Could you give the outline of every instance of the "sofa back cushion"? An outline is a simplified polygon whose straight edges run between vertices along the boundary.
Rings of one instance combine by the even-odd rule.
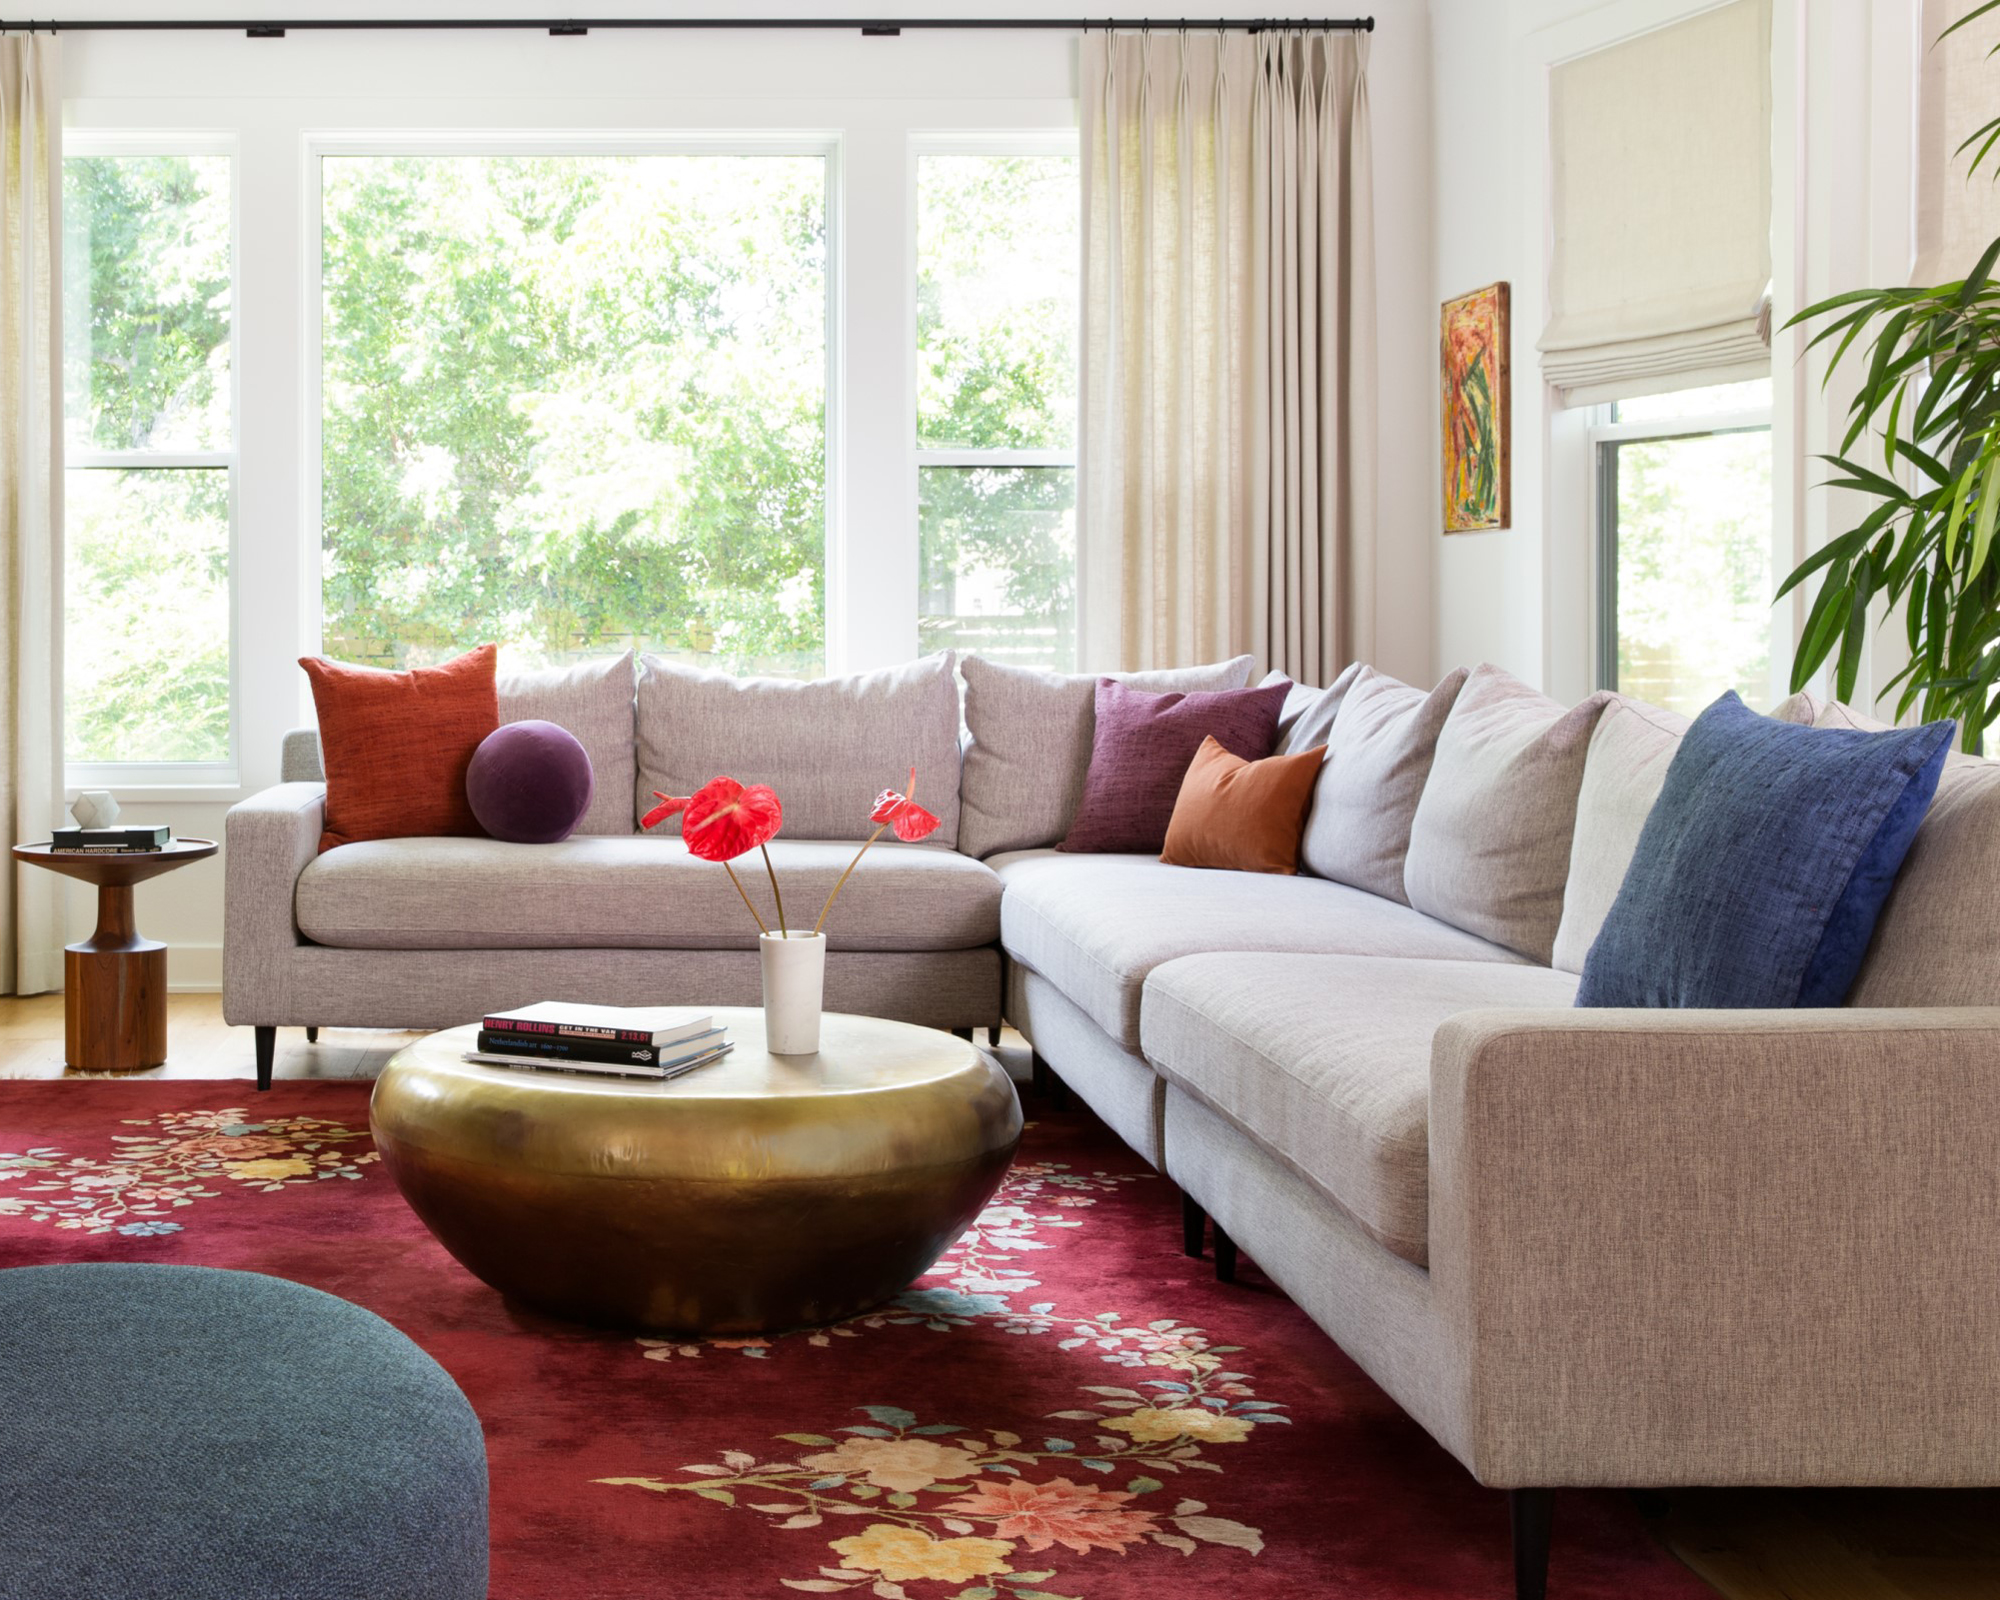
[[[685,796],[720,774],[774,788],[784,808],[783,836],[795,839],[856,839],[870,833],[869,811],[882,789],[903,790],[914,765],[917,801],[940,819],[931,841],[951,849],[957,843],[960,809],[958,696],[951,652],[942,652],[897,667],[810,682],[736,677],[679,666],[651,655],[640,656],[637,696],[637,782],[631,800],[634,820],[652,807],[654,792]],[[678,832],[678,819],[657,831]]]
[[[1412,907],[1548,965],[1561,919],[1578,796],[1592,733],[1610,697],[1601,692],[1568,709],[1496,667],[1483,664],[1468,677],[1439,732],[1431,769],[1413,818],[1404,870],[1405,896]]]
[[[634,829],[630,800],[635,780],[634,733],[634,652],[619,657],[542,669],[499,670],[495,683],[499,725],[534,720],[552,722],[572,733],[583,746],[591,762],[595,785],[594,799],[574,833],[598,835],[630,834]],[[284,735],[281,781],[324,782],[325,768],[318,729],[295,729]]]
[[[1069,675],[1005,665],[967,654],[959,662],[965,685],[964,713],[971,740],[964,755],[960,849],[981,859],[1005,851],[1055,846],[1068,834],[1083,792],[1094,740],[1096,675]],[[1126,686],[1151,692],[1202,692],[1243,688],[1248,682],[1254,659],[1247,655],[1211,665],[1108,675]]]
[[[1272,754],[1286,755],[1326,746],[1341,703],[1363,669],[1361,663],[1349,663],[1328,687],[1322,688],[1293,684],[1279,719],[1278,738]],[[1260,681],[1260,687],[1279,681],[1291,682],[1283,673],[1273,672]]]
[[[593,800],[572,832],[587,835],[616,835],[634,832],[631,804],[635,780],[634,729],[634,654],[629,651],[619,657],[546,668],[502,672],[496,683],[500,724],[534,721],[552,722],[572,734],[588,754],[594,778]]]
[[[1411,825],[1431,767],[1438,735],[1469,673],[1457,668],[1430,692],[1417,689],[1363,666],[1346,692],[1333,725],[1300,852],[1309,872],[1408,904],[1403,877]]]
[[[1647,818],[1661,790],[1670,763],[1690,722],[1685,717],[1639,701],[1614,696],[1596,723],[1584,762],[1560,921],[1554,941],[1551,965],[1578,974],[1623,882]]]

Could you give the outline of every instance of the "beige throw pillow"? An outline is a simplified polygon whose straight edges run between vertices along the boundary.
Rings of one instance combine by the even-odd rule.
[[[1611,696],[1601,692],[1568,709],[1495,666],[1482,665],[1469,676],[1440,731],[1431,770],[1414,817],[1405,868],[1405,892],[1412,907],[1545,964],[1550,960],[1562,911],[1580,785],[1592,733]]]
[[[1428,693],[1364,666],[1358,670],[1338,708],[1301,849],[1306,870],[1407,904],[1403,870],[1412,823],[1431,765],[1438,735],[1468,674],[1457,668]]]
[[[1578,795],[1560,925],[1556,931],[1551,965],[1578,974],[1622,885],[1641,832],[1662,787],[1669,766],[1690,723],[1688,718],[1642,702],[1614,696],[1597,722],[1590,739]]]
[[[794,839],[861,839],[870,832],[869,811],[882,789],[905,789],[910,766],[917,769],[915,799],[941,819],[929,842],[951,848],[957,840],[960,811],[958,696],[951,652],[942,652],[891,669],[806,682],[734,677],[682,667],[648,654],[641,657],[637,693],[637,815],[652,807],[654,790],[683,797],[719,774],[775,788],[783,807],[782,836]],[[679,826],[676,818],[655,831],[670,834]]]
[[[1054,846],[1069,833],[1089,769],[1095,729],[1095,691],[1099,676],[1108,676],[1129,687],[1153,693],[1235,690],[1247,686],[1254,658],[1246,655],[1211,665],[1130,673],[1069,675],[1005,665],[967,654],[959,662],[965,685],[965,720],[972,739],[965,751],[961,789],[962,819],[959,848],[977,859],[1007,851]]]

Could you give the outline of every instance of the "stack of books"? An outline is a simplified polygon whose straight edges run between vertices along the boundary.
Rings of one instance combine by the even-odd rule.
[[[111,854],[161,852],[174,841],[171,826],[161,824],[120,826],[101,828],[67,827],[54,829],[51,840],[51,850],[69,853]]]
[[[543,1002],[516,1010],[488,1015],[483,1019],[475,1048],[464,1059],[486,1065],[656,1079],[674,1078],[720,1058],[733,1048],[725,1029],[715,1026],[712,1015],[689,1008],[596,1006],[559,1002]]]

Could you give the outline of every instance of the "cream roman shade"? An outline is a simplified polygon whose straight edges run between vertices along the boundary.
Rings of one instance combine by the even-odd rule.
[[[1768,293],[1771,277],[1770,0],[1735,0],[1689,19],[1557,66],[1551,73],[1550,130],[1551,258],[1548,277],[1548,320],[1539,343],[1545,376],[1571,406],[1756,377],[1770,373]]]
[[[2000,231],[2000,186],[1995,185],[1992,153],[1976,174],[1968,171],[1975,149],[1954,155],[1966,138],[2000,112],[2000,57],[1987,54],[2000,42],[2000,13],[1989,14],[1939,43],[1942,31],[1972,10],[1979,0],[1925,0],[1922,20],[1924,45],[1917,170],[1918,256],[1912,281],[1925,286],[1963,278]]]

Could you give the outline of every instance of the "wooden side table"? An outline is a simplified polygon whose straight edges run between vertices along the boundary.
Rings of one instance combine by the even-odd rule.
[[[157,853],[99,854],[55,850],[47,843],[14,845],[13,857],[98,886],[98,922],[89,939],[65,947],[66,1060],[72,1069],[96,1072],[138,1070],[160,1065],[166,1060],[166,944],[143,937],[135,926],[132,886],[217,852],[215,841],[179,838]]]

